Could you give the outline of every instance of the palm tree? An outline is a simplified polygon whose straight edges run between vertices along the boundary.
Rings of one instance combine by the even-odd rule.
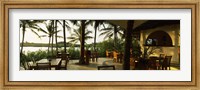
[[[94,23],[94,27],[95,31],[94,38],[94,51],[96,51],[96,38],[97,28],[98,30],[100,26],[103,25],[105,29],[104,22],[104,20],[95,20],[93,21]]]
[[[82,32],[83,32],[81,28],[77,29],[79,30],[74,30],[74,34],[72,34],[70,35],[72,36],[67,38],[71,40],[68,42],[71,42],[75,44],[75,43],[79,42],[81,44],[80,49],[81,47],[81,53],[79,54],[81,54],[79,62],[79,64],[85,64],[84,57],[84,51],[85,53],[84,48],[84,44],[82,43],[87,43],[84,41],[92,38],[92,37],[88,35],[93,32],[86,30],[83,36]]]
[[[66,53],[66,37],[65,24],[65,20],[63,20],[63,30],[64,42],[64,53]]]
[[[70,41],[68,41],[74,44],[79,43],[81,43],[81,28],[77,29],[79,30],[74,30],[74,34],[73,32],[70,37],[67,38],[71,40]],[[85,39],[86,40],[94,38],[88,35],[92,33],[92,31],[86,30],[85,35],[84,33]],[[85,40],[84,43],[86,43]]]
[[[80,42],[81,46],[81,56],[79,62],[79,64],[85,64],[84,58],[84,54],[85,50],[84,49],[85,35],[85,30],[87,26],[91,24],[91,21],[89,20],[79,20],[81,21],[75,20],[71,20],[71,22],[75,25],[80,26],[78,27],[82,30],[80,31],[81,33],[81,39],[80,37],[81,43]]]
[[[40,38],[40,37],[36,31],[34,30],[39,30],[37,28],[37,24],[40,23],[44,22],[42,21],[44,20],[20,20],[20,28],[22,28],[22,41],[20,55],[21,56],[23,51],[24,41],[25,35],[25,31],[28,30],[30,30],[34,33]],[[27,29],[27,28],[28,28],[29,29]]]
[[[108,27],[106,28],[104,28],[100,30],[101,32],[99,36],[105,35],[104,39],[109,38],[115,37],[114,38],[114,48],[116,45],[116,41],[117,43],[118,36],[123,37],[125,29],[119,26],[112,24],[108,24]]]
[[[70,31],[71,29],[70,24],[69,26],[69,22],[73,23],[69,20],[70,21],[62,20],[64,22],[61,22],[61,20],[57,20],[57,24],[58,22],[61,26],[62,24],[63,29],[63,33],[64,41],[64,53],[66,53],[66,28],[67,26],[67,30]]]
[[[58,44],[57,39],[57,34],[58,33],[56,33],[55,34],[55,36],[56,40],[55,38],[56,44],[56,54],[58,51],[58,46],[57,42]],[[55,20],[55,30],[56,31],[54,32],[57,32],[58,27],[57,29],[57,26],[58,20]]]
[[[54,23],[53,25],[54,21],[55,20],[49,20],[51,21],[47,21],[43,24],[45,24],[45,28],[43,28],[39,27],[39,30],[48,35],[42,35],[40,36],[43,37],[47,37],[48,36],[49,38],[48,52],[49,55],[49,52],[51,40],[52,38],[52,56],[53,54],[53,36],[54,34],[59,32],[61,30],[58,30],[54,31]],[[63,38],[60,36],[56,36],[56,39],[58,37],[59,38]]]

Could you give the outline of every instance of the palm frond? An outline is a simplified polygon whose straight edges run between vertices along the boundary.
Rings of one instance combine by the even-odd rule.
[[[91,31],[87,31],[86,30],[85,35],[88,35],[93,32]]]
[[[92,39],[94,37],[88,36],[87,37],[86,35],[85,40]]]
[[[105,31],[114,30],[114,28],[112,27],[108,27],[110,28],[104,28],[99,31]]]
[[[38,36],[38,38],[41,38],[39,34],[33,29],[31,29],[32,32]]]
[[[58,22],[61,26],[62,24],[60,20],[59,19]]]
[[[57,36],[57,38],[65,38],[62,36]]]
[[[113,33],[113,31],[107,31],[109,32],[105,31],[103,32],[102,32],[98,35],[100,36],[105,35],[111,33]]]
[[[114,35],[111,31],[110,33],[106,34],[104,38],[104,39],[109,38],[110,38]]]
[[[40,35],[40,37],[47,37],[47,35]]]
[[[76,39],[76,37],[66,37],[69,39]]]

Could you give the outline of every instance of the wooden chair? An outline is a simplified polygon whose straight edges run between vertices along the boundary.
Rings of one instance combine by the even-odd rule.
[[[172,56],[165,56],[164,60],[162,64],[162,70],[167,70],[168,66],[169,67],[169,71],[170,69],[171,71],[170,66]]]
[[[132,68],[135,69],[135,59],[132,57],[130,57],[130,66],[134,67]]]
[[[161,58],[165,58],[165,54],[160,54],[159,57]]]
[[[67,64],[69,61],[69,60],[66,54],[63,53],[61,56],[61,62],[59,66],[59,69],[62,69],[67,70]]]
[[[148,69],[153,70],[151,69],[155,70],[158,70],[160,66],[161,65],[157,62],[158,58],[156,57],[149,57],[150,61],[149,59],[148,65]]]
[[[160,66],[161,66],[164,60],[165,56],[165,54],[160,54],[159,57],[159,62]],[[161,67],[158,68],[161,69]]]
[[[106,57],[109,58],[110,58],[109,52],[110,54],[110,52],[106,50]]]
[[[106,57],[109,58],[113,58],[113,52],[111,51],[106,50]]]
[[[119,53],[118,54],[119,62],[122,63],[123,61],[123,53],[121,52]]]
[[[119,56],[117,52],[115,51],[113,51],[113,62],[119,62]]]
[[[61,53],[59,52],[58,51],[56,57],[59,58],[61,58]]]
[[[99,52],[95,51],[93,53],[92,51],[91,57],[93,62],[96,62],[94,61],[98,62],[98,53]]]
[[[47,63],[36,63],[36,69],[39,70],[51,70],[51,63],[49,62]]]

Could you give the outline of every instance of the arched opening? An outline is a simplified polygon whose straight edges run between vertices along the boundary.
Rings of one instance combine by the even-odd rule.
[[[154,31],[156,32],[152,32],[147,38],[145,44],[145,46],[174,46],[172,44],[172,40],[168,33],[167,33],[164,31]]]

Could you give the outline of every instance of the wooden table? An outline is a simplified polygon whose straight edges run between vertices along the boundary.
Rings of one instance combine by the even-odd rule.
[[[57,57],[60,58],[61,58],[62,53],[57,53]],[[68,53],[66,53],[66,54],[68,58],[70,54]]]
[[[149,60],[152,60],[148,62],[151,62],[148,64],[153,64],[151,63],[155,64],[156,68],[159,69],[160,69],[161,64],[162,66],[162,60],[165,58],[153,56],[152,57],[151,56]],[[153,60],[155,61],[152,61]]]
[[[61,63],[61,58],[55,58],[57,59],[52,59],[51,62],[51,67],[55,67],[56,70],[58,70]],[[36,63],[48,63],[50,61],[47,59],[42,59],[34,63],[30,63],[30,68],[32,69],[36,69],[37,66]]]

